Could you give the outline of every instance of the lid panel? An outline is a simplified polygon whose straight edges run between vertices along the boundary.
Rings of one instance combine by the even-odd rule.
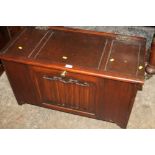
[[[106,42],[106,38],[100,36],[85,34],[67,32],[59,31],[54,31],[53,35],[51,37],[46,44],[41,50],[37,56],[35,56],[36,59],[45,60],[52,62],[68,64],[75,66],[93,68],[98,69],[99,64],[104,47]]]
[[[122,73],[127,75],[131,75],[135,76],[137,73],[138,66],[139,64],[141,45],[140,43],[134,44],[131,43],[126,41],[122,41],[114,40],[112,43],[111,48],[109,52],[109,56],[107,60],[107,66],[106,64],[105,69],[106,71],[115,72],[122,74]]]
[[[15,62],[20,62],[26,64],[30,64],[38,66],[53,68],[64,69],[69,70],[73,72],[109,78],[118,80],[129,81],[134,81],[140,83],[144,83],[145,59],[145,46],[146,40],[142,38],[124,36],[120,35],[107,35],[106,33],[102,34],[97,34],[89,32],[78,31],[60,30],[55,28],[51,30],[45,30],[27,29],[21,33],[18,37],[12,40],[2,51],[0,55],[0,60],[11,60]]]
[[[19,36],[21,37],[16,39],[18,40],[15,40],[14,45],[10,44],[9,48],[5,50],[6,53],[10,55],[17,56],[27,56],[32,52],[34,51],[37,46],[38,45],[39,45],[44,37],[46,37],[47,33],[47,31],[38,31],[34,29],[27,29],[23,31],[26,31]]]

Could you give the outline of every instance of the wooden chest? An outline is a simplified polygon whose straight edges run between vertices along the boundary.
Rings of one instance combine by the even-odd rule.
[[[122,128],[126,128],[137,91],[141,89],[144,82],[145,44],[145,39],[141,38],[95,32],[57,27],[52,27],[48,30],[25,29],[4,48],[0,56],[16,98],[19,104],[27,103],[71,113],[116,123]]]

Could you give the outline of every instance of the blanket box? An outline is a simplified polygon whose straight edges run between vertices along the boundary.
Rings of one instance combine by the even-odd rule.
[[[17,100],[20,105],[26,103],[61,111],[88,117],[111,122],[114,122],[122,128],[126,128],[137,91],[142,89],[144,82],[145,54],[145,47],[146,41],[144,38],[127,36],[108,33],[57,27],[49,27],[49,30],[39,30],[32,28],[26,28],[21,33],[5,46],[1,52],[0,57],[14,93]]]

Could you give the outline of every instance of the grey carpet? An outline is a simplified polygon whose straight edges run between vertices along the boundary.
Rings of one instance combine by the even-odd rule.
[[[118,126],[113,123],[110,123],[79,116],[65,113],[48,109],[26,104],[21,106],[18,105],[12,91],[5,73],[0,77],[0,128],[88,128],[97,128],[101,129],[108,128],[112,128],[116,129],[119,128]],[[132,112],[129,121],[127,128],[155,128],[155,76],[150,79],[146,81],[142,91],[138,92]]]

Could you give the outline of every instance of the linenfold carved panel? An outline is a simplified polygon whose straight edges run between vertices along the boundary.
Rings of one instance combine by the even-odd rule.
[[[63,77],[59,76],[59,70],[58,73],[49,71],[51,72],[49,73],[48,71],[40,70],[37,68],[35,68],[34,77],[37,84],[40,97],[42,103],[50,104],[54,105],[73,109],[81,111],[90,113],[95,114],[95,104],[97,87],[96,82],[95,84],[96,79],[94,79],[90,81],[86,80],[86,76],[79,79],[74,76],[74,75],[70,77],[71,76]]]

